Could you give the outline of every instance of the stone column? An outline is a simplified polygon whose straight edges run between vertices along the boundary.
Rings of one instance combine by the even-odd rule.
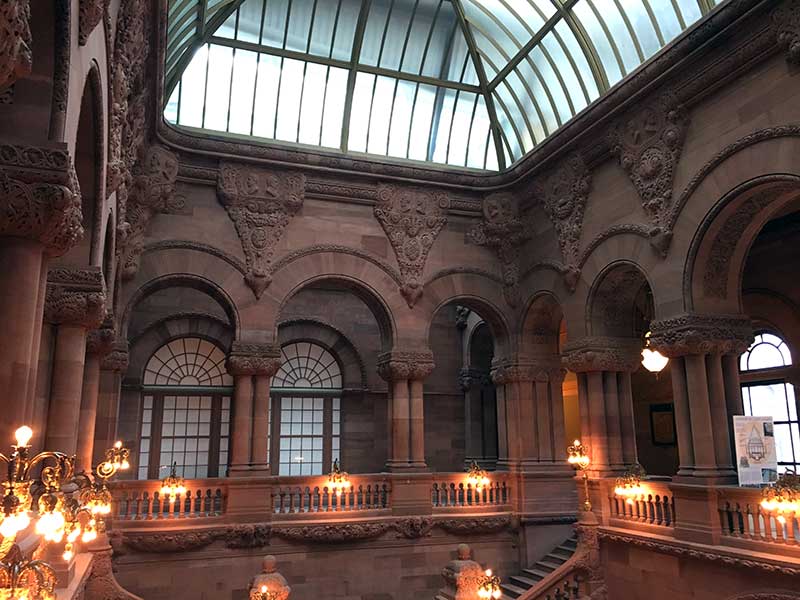
[[[6,144],[0,160],[0,279],[0,339],[0,387],[3,391],[0,409],[4,417],[0,426],[0,438],[5,444],[13,440],[13,431],[31,417],[32,409],[28,404],[34,398],[42,315],[47,259],[65,254],[83,235],[80,195],[71,159],[66,149],[36,148]]]
[[[586,337],[570,343],[564,349],[563,362],[566,367],[577,374],[581,420],[581,442],[589,448],[592,472],[601,477],[620,473],[637,461],[630,374],[640,366],[642,342],[634,338]]]
[[[748,317],[740,315],[704,315],[689,313],[675,317],[652,322],[650,345],[672,359],[672,374],[677,431],[681,464],[677,481],[700,483],[735,483],[737,479],[732,442],[732,416],[742,412],[739,378],[736,358],[749,347],[753,338],[752,325]]]
[[[49,271],[45,313],[45,318],[56,327],[56,339],[45,447],[72,455],[77,453],[87,336],[88,332],[99,327],[105,315],[105,286],[102,273],[98,267],[78,268],[55,267]]]
[[[102,328],[89,332],[87,339],[78,431],[76,472],[83,470],[88,472],[92,470],[100,387],[101,360],[111,352],[115,338],[115,332],[113,328],[113,321],[107,320]]]
[[[113,343],[110,353],[103,357],[100,362],[99,392],[95,431],[95,436],[93,458],[93,464],[97,464],[103,457],[104,450],[112,446],[117,439],[117,429],[122,379],[128,368],[129,363],[128,346],[126,341],[118,340]],[[128,445],[135,440],[125,440]]]
[[[466,367],[461,369],[459,376],[459,383],[464,396],[465,442],[465,466],[468,467],[474,461],[484,464],[486,456],[486,452],[483,425],[482,389],[484,379],[488,377],[488,373],[475,369]]]
[[[227,362],[228,371],[235,379],[230,476],[247,476],[268,475],[270,468],[267,460],[268,428],[270,399],[269,392],[271,378],[281,365],[281,354],[279,346],[235,341]]]

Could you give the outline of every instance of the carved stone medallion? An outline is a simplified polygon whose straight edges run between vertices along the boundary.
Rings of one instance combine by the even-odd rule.
[[[800,64],[800,5],[795,1],[789,1],[785,2],[773,11],[772,16],[773,25],[777,35],[778,44],[786,51],[788,61],[795,64]]]

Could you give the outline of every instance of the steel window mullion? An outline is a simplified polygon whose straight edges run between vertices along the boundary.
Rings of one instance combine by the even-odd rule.
[[[201,126],[205,128],[205,117],[207,100],[208,90],[208,72],[210,60],[210,44],[207,44],[206,65],[204,83],[204,89],[203,104],[201,122]]]
[[[644,6],[647,13],[656,33],[659,44],[662,48],[665,46],[665,41],[657,18],[650,4],[649,0],[642,0]]]
[[[678,19],[681,30],[686,30],[686,23],[679,5],[677,0],[671,0],[671,3]],[[699,1],[697,6],[700,6],[702,14],[702,6]]]
[[[395,6],[394,0],[390,5],[385,22],[378,55],[377,60],[377,66],[380,67],[389,26],[393,14],[393,10]],[[372,93],[367,123],[366,138],[366,144],[365,151],[369,153],[369,145],[371,130],[371,123],[375,99],[378,76],[376,75],[373,80]]]
[[[216,45],[232,47],[268,54],[285,58],[289,58],[301,61],[313,62],[325,65],[343,68],[347,68],[349,63],[342,61],[325,57],[308,55],[301,52],[257,44],[254,43],[215,37],[211,36],[210,41]]]
[[[526,56],[525,59],[533,71],[535,76],[539,81],[544,91],[552,110],[557,123],[557,128],[563,124],[559,114],[557,106],[547,83],[535,63],[530,56]],[[526,90],[535,104],[536,101],[535,97],[526,80],[518,69],[519,65],[514,71],[522,82]],[[542,119],[542,124],[547,136],[551,133],[541,113],[539,118]]]
[[[226,131],[230,132],[230,118],[232,98],[232,88],[235,68],[235,64],[236,48],[232,49],[231,61],[231,67],[229,81],[229,92],[227,112],[226,121]]]
[[[415,0],[415,2],[409,22],[399,62],[398,71],[402,71],[404,61],[410,35],[418,7],[419,3],[419,0]],[[395,80],[392,100],[389,117],[389,123],[387,129],[386,143],[387,148],[386,153],[388,157],[389,151],[389,145],[391,136],[393,115],[394,111],[399,80],[396,78]]]
[[[371,4],[371,0],[362,0],[361,6],[355,32],[353,46],[351,50],[351,58],[349,66],[348,80],[343,117],[341,141],[341,147],[342,151],[348,150],[349,134],[349,123],[351,118],[353,97],[356,79],[358,59],[360,55],[366,23]]]
[[[327,92],[327,88],[329,81],[330,69],[329,65],[326,69],[325,85],[324,86],[322,104],[322,111],[319,130],[318,145],[321,145],[321,139],[323,131],[324,122],[326,105]]]
[[[622,76],[623,78],[627,73],[625,66],[618,48],[605,21],[592,0],[586,0],[586,3],[590,8],[594,14],[604,32],[611,47]]]
[[[564,17],[564,21],[569,27],[583,51],[595,79],[595,83],[598,89],[598,93],[602,94],[610,88],[608,77],[594,45],[590,37],[576,17],[570,12]]]
[[[436,28],[436,26],[441,10],[442,5],[444,0],[439,0],[428,34],[423,52],[421,57],[420,66],[418,71],[418,75],[422,76],[426,62],[429,49],[433,34]]]
[[[498,94],[497,101],[503,109],[508,122],[511,126],[516,136],[520,150],[524,154],[525,151],[519,131],[515,122],[511,116],[502,98]],[[510,143],[506,140],[509,155],[514,161],[518,160],[521,156],[514,156]]]
[[[546,60],[549,64],[559,82],[570,109],[570,114],[573,115],[576,113],[570,93],[562,76],[560,67],[559,69],[542,39],[538,45],[532,49],[525,58],[532,66],[535,65],[535,61],[531,56],[534,49],[538,48],[542,53]],[[557,110],[555,112],[559,126],[563,124]],[[582,86],[583,86],[579,71],[574,74]],[[568,60],[573,64],[569,53],[562,47]],[[544,77],[539,76],[544,82]]]
[[[468,132],[464,162],[463,166],[467,167],[469,156],[470,150],[470,146],[474,123],[478,100],[479,96],[476,95],[473,103],[473,107],[471,113],[470,124]]]
[[[512,86],[505,82],[504,82],[508,90],[516,104],[522,117],[524,122],[527,127],[534,145],[538,143],[531,123],[528,117],[527,112],[524,108]],[[535,98],[530,96],[539,117],[542,121],[542,126],[546,131],[546,126],[541,111]],[[523,154],[527,152],[520,137],[520,144]],[[494,65],[487,56],[487,61],[494,69]],[[526,85],[524,81],[523,79],[523,85]]]
[[[412,102],[412,107],[411,116],[409,124],[409,135],[407,139],[407,146],[405,156],[405,158],[409,159],[410,149],[410,144],[412,136],[415,113],[417,105],[417,101],[420,83],[415,83],[415,89],[414,96]]]
[[[254,119],[256,111],[256,105],[258,82],[260,67],[260,63],[261,53],[257,53],[256,71],[254,79],[253,96],[251,113],[250,122],[250,135],[254,135]]]
[[[180,125],[180,119],[182,99],[182,85],[180,80],[177,85],[178,89],[178,98],[176,114],[176,123]]]
[[[433,149],[434,131],[438,131],[439,126],[441,119],[441,113],[444,100],[444,88],[439,85],[436,88],[436,96],[434,100],[434,105],[427,142],[426,151],[426,160],[431,161],[434,153]],[[453,59],[452,52],[456,33],[459,29],[459,23],[454,23],[447,42],[446,51],[440,69],[440,79],[444,80],[446,74],[449,70]]]
[[[627,14],[621,5],[619,0],[614,0],[615,5],[620,13],[636,49],[639,59],[640,64],[646,60],[640,44],[635,30],[630,21]]]
[[[450,164],[450,148],[455,117],[457,110],[458,103],[460,95],[460,90],[456,90],[452,111],[451,114],[451,119],[447,139],[447,144],[445,152],[445,164]],[[460,79],[463,79],[469,60],[469,54],[465,58],[464,64],[461,71]]]

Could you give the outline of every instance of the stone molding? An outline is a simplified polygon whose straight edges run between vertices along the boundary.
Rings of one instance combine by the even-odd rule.
[[[30,27],[30,0],[4,0],[0,5],[0,59],[0,89],[12,84],[17,80],[29,75],[32,68],[32,39]]]
[[[592,174],[587,167],[581,154],[576,152],[565,159],[554,171],[538,178],[533,187],[533,194],[540,203],[551,221],[556,232],[563,261],[566,266],[564,277],[568,289],[574,293],[578,280],[580,243],[585,209],[587,204],[592,182]]]
[[[127,371],[129,364],[129,360],[128,345],[126,341],[117,340],[112,346],[111,351],[105,356],[101,360],[100,366],[102,370],[110,371],[118,373],[123,373]]]
[[[297,172],[265,170],[232,163],[224,163],[219,167],[218,192],[220,200],[234,224],[245,254],[247,270],[245,281],[258,299],[271,282],[271,267],[274,250],[291,219],[302,207],[305,195],[305,175]]]
[[[87,43],[89,36],[103,19],[109,4],[109,0],[80,0],[79,5],[79,29],[78,34],[79,44],[82,46]]]
[[[45,319],[51,323],[59,325],[72,325],[81,326],[87,329],[97,329],[105,318],[106,288],[102,272],[99,267],[76,268],[56,267],[48,271],[44,313]]]
[[[83,234],[80,190],[71,158],[65,150],[4,144],[0,148],[0,236],[20,237],[37,240],[43,244],[48,255],[54,257],[63,255],[81,239]]]
[[[229,373],[235,376],[246,375],[254,375],[272,377],[278,370],[282,363],[281,347],[275,345],[234,341],[226,365]]]
[[[493,382],[498,385],[503,385],[511,383],[528,382],[538,382],[563,381],[562,369],[557,360],[542,360],[542,361],[511,363],[500,363],[494,366],[491,372],[491,377]]]
[[[374,215],[382,227],[394,251],[401,273],[402,283],[400,290],[409,307],[413,307],[422,294],[425,263],[430,250],[447,221],[447,213],[450,207],[450,196],[445,192],[427,188],[381,184],[378,188],[378,201],[374,209]]]
[[[435,367],[432,351],[389,351],[378,356],[377,369],[379,375],[388,382],[407,380],[423,380],[431,373]]]
[[[500,260],[502,272],[504,295],[510,306],[515,307],[520,301],[519,281],[520,277],[520,248],[532,237],[532,228],[529,222],[520,215],[519,200],[509,193],[492,193],[483,198],[483,220],[466,233],[466,240],[472,243],[490,248]]]
[[[785,592],[778,591],[774,592],[765,592],[749,593],[733,597],[729,600],[796,600],[800,599],[800,595],[787,591]]]
[[[598,336],[582,338],[566,344],[562,353],[562,363],[565,368],[576,373],[601,371],[618,372],[633,372],[639,368],[641,361],[642,341],[634,338],[621,338]]]
[[[800,567],[772,563],[760,560],[740,558],[736,556],[714,552],[710,550],[704,550],[675,543],[656,541],[649,538],[619,534],[601,530],[597,533],[602,541],[629,545],[668,555],[712,562],[735,568],[758,569],[767,573],[794,576],[800,575]]]
[[[678,316],[650,322],[650,346],[670,358],[692,355],[717,354],[740,354],[746,351],[754,339],[752,323],[749,318],[743,315],[704,315],[693,313],[686,313]]]
[[[800,5],[794,0],[788,0],[772,12],[772,21],[777,37],[778,44],[786,53],[788,62],[795,64],[800,64]]]
[[[113,570],[112,556],[113,552],[111,548],[104,549],[100,551],[90,550],[92,557],[91,571],[87,580],[84,595],[76,595],[75,598],[86,598],[92,600],[142,600],[141,598],[125,590],[116,580]]]

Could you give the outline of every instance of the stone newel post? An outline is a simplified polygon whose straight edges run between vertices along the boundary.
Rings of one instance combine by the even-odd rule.
[[[271,555],[266,555],[263,560],[262,572],[254,577],[251,582],[249,590],[249,600],[288,600],[291,590],[287,583],[286,579],[277,571],[276,558]]]
[[[485,572],[479,564],[471,558],[471,550],[468,545],[461,543],[457,549],[457,558],[449,562],[442,572],[445,584],[437,593],[436,600],[476,600],[478,596],[478,590]]]

